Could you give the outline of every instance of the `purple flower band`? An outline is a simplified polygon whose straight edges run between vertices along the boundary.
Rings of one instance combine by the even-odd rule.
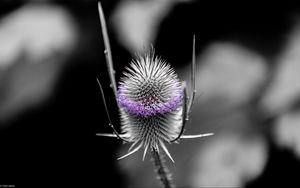
[[[143,102],[139,101],[134,101],[129,99],[124,95],[119,92],[118,96],[117,97],[118,104],[126,110],[129,114],[137,116],[147,117],[154,116],[158,114],[164,114],[170,112],[174,110],[179,106],[182,101],[182,93],[176,93],[176,95],[172,96],[167,102],[163,102],[159,103],[155,102],[151,104],[144,104]]]

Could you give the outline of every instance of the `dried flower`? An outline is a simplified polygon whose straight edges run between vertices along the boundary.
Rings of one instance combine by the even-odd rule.
[[[170,65],[160,58],[155,56],[153,48],[152,50],[145,54],[139,56],[126,68],[127,70],[119,83],[117,95],[117,99],[120,109],[122,129],[124,136],[129,142],[133,142],[133,146],[137,145],[137,149],[143,147],[145,148],[143,158],[143,160],[149,147],[158,150],[160,146],[173,161],[166,148],[164,143],[175,139],[180,134],[182,123],[183,89],[177,75],[170,66]]]

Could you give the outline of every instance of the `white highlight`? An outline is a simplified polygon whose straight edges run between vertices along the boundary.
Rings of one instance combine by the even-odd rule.
[[[274,137],[276,141],[279,146],[288,148],[292,150],[298,157],[299,160],[300,158],[300,111],[295,111],[293,112],[289,112],[284,114],[279,117],[275,124],[274,129]]]
[[[183,135],[179,138],[185,139],[194,138],[199,138],[203,137],[212,136],[215,134],[213,133],[205,133],[205,134],[191,135]]]
[[[123,156],[118,158],[117,160],[120,160],[126,157],[127,157],[132,154],[138,151],[142,146],[142,144],[139,145],[139,146],[134,149],[130,152]]]
[[[143,159],[142,160],[144,161],[148,148],[149,145],[146,145],[145,150],[144,148]]]
[[[108,137],[112,137],[116,138],[117,136],[115,134],[107,133],[97,133],[96,136],[101,136]]]
[[[168,150],[162,141],[160,141],[160,145],[163,149],[172,162],[175,163],[173,159]]]

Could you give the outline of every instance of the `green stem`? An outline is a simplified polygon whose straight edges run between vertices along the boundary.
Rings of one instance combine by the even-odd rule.
[[[158,149],[152,148],[151,147],[151,152],[153,160],[155,167],[156,172],[158,175],[158,177],[162,184],[164,188],[174,188],[174,186],[171,182],[171,175],[164,162],[163,156],[161,156],[157,150]]]

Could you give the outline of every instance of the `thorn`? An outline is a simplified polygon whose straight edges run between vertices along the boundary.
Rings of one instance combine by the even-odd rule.
[[[100,22],[102,34],[103,42],[104,40],[104,45],[105,49],[104,52],[106,59],[107,66],[109,74],[111,85],[112,83],[111,89],[112,87],[115,97],[116,97],[117,92],[116,81],[113,72],[114,68],[113,67],[113,63],[111,50],[109,40],[105,18],[103,10],[100,1],[98,1],[98,10]]]
[[[132,154],[138,151],[142,146],[142,144],[139,145],[139,146],[134,149],[130,152],[121,157],[120,157],[116,160],[120,160],[127,157]]]
[[[108,133],[97,133],[96,136],[101,136],[108,137],[112,137],[116,138],[118,137],[114,134]]]
[[[172,162],[175,163],[168,150],[165,145],[161,140],[160,143],[160,144],[163,149]]]
[[[183,135],[179,138],[185,139],[194,138],[198,138],[210,136],[214,135],[214,133],[205,133],[205,134],[191,135]]]
[[[134,142],[130,147],[128,150],[129,153],[132,149],[138,142]]]
[[[144,162],[145,156],[146,154],[148,149],[148,145],[146,145],[143,155],[143,159],[142,159]]]

